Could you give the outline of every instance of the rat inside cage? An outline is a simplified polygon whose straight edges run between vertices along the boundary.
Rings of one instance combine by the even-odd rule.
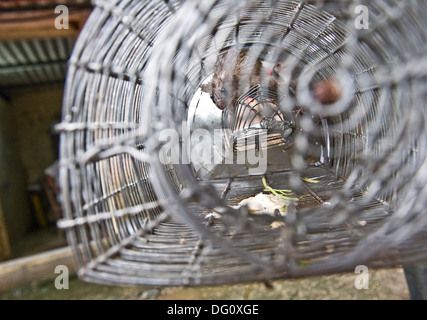
[[[200,285],[281,279],[353,270],[359,263],[377,267],[422,261],[425,257],[422,243],[425,237],[425,158],[426,154],[425,115],[425,25],[427,10],[422,1],[374,1],[368,2],[370,29],[355,28],[354,1],[114,1],[96,1],[94,10],[78,40],[70,61],[64,97],[63,120],[58,126],[61,136],[60,172],[64,217],[58,222],[73,249],[80,277],[84,280],[108,284],[179,285]],[[224,52],[245,51],[246,64],[262,71],[266,64],[283,63],[286,67],[272,80],[281,83],[273,89],[260,80],[255,85],[242,77],[236,80],[236,102],[221,109],[200,86],[215,77],[215,65]]]

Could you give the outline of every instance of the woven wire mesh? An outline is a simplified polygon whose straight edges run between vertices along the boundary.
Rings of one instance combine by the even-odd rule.
[[[244,143],[238,143],[238,139],[245,139],[249,136],[258,135],[264,131],[267,135],[266,145],[270,147],[292,143],[296,128],[295,114],[299,111],[287,112],[280,111],[277,95],[273,92],[269,92],[267,87],[267,93],[259,84],[250,89],[237,100],[235,110],[225,110],[223,113],[223,127],[230,129],[233,140],[233,146],[237,147]]]
[[[73,247],[79,275],[84,280],[108,284],[197,285],[281,279],[353,270],[359,264],[381,267],[425,261],[426,217],[426,80],[427,7],[424,1],[377,0],[363,3],[369,12],[369,28],[356,28],[356,1],[117,1],[97,0],[70,58],[64,98],[62,122],[58,126],[61,139],[60,175],[64,215],[57,225],[65,230],[68,242]],[[249,50],[249,56],[266,64],[281,60],[287,64],[282,76],[296,85],[281,85],[276,92],[279,99],[264,101],[271,109],[266,122],[257,121],[258,126],[271,131],[281,137],[265,148],[260,133],[253,134],[255,155],[265,152],[267,158],[265,171],[251,171],[250,163],[195,161],[190,152],[203,140],[187,140],[196,132],[222,133],[203,143],[212,147],[213,155],[225,160],[230,153],[236,158],[238,137],[256,129],[253,124],[234,125],[244,116],[235,116],[245,97],[239,100],[231,118],[229,108],[220,111],[199,87],[212,76],[219,54],[235,48]],[[276,190],[288,189],[293,196],[283,215],[252,214],[245,206],[235,207],[240,201],[265,190],[266,183]],[[313,84],[328,78],[336,79],[342,87],[341,97],[336,102],[325,104],[315,98],[311,90]],[[165,132],[171,132],[169,141],[162,138]],[[171,161],[171,154],[179,157],[179,163]]]

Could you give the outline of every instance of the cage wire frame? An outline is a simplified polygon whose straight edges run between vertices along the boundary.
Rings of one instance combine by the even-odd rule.
[[[427,181],[426,150],[426,81],[427,6],[423,0],[329,1],[211,1],[167,1],[95,0],[93,10],[80,35],[70,58],[64,96],[62,122],[56,127],[60,133],[60,183],[64,216],[58,222],[73,250],[79,277],[85,281],[116,285],[130,284],[164,286],[187,285],[211,285],[302,277],[353,270],[359,264],[377,268],[425,261]],[[234,47],[250,49],[251,55],[271,62],[284,58],[287,66],[283,75],[297,83],[296,94],[290,95],[288,86],[280,87],[280,93],[287,97],[277,105],[282,113],[291,112],[295,106],[303,106],[305,113],[297,119],[300,130],[293,133],[294,147],[273,153],[265,174],[248,175],[246,163],[240,166],[245,170],[233,173],[221,167],[222,175],[199,176],[183,147],[188,121],[193,127],[197,121],[189,117],[189,106],[201,83],[212,74],[219,53]],[[249,213],[246,207],[233,208],[239,201],[264,190],[266,183],[275,188],[289,188],[299,199],[290,203],[284,216]],[[310,83],[333,76],[343,84],[343,97],[326,108],[310,93]],[[180,163],[159,161],[166,142],[160,138],[163,130],[175,130],[179,136],[169,151],[180,155]],[[369,10],[369,29],[355,28],[355,7],[361,4]],[[221,116],[210,116],[215,106],[199,106],[198,111],[221,123]],[[307,162],[307,155],[315,148],[315,161]],[[321,125],[312,118],[323,113]],[[270,226],[277,221],[280,227]]]
[[[287,144],[292,144],[294,135],[297,129],[295,117],[299,110],[284,113],[279,107],[279,98],[276,92],[262,87],[258,84],[251,88],[236,101],[236,108],[232,111],[226,108],[222,115],[223,128],[229,128],[233,139],[233,147],[236,148],[241,144],[237,140],[245,139],[249,136],[258,135],[265,129],[267,136],[267,146],[272,147]],[[244,147],[251,147],[251,145],[242,143]]]

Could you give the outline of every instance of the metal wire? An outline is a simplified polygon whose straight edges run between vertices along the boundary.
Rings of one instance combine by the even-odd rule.
[[[199,285],[268,280],[308,276],[352,270],[359,264],[380,267],[425,261],[426,223],[426,102],[427,7],[423,0],[404,1],[379,0],[362,3],[369,12],[367,29],[357,27],[356,2],[350,1],[115,1],[97,0],[70,58],[64,98],[62,123],[57,127],[61,134],[60,174],[64,215],[57,225],[65,230],[69,244],[74,248],[79,275],[84,280],[107,284],[178,285]],[[259,60],[267,67],[281,60],[287,67],[279,74],[285,84],[278,85],[275,99],[258,86],[252,91],[243,90],[234,109],[219,110],[200,86],[209,82],[220,54],[235,49],[248,50],[247,63]],[[245,207],[236,207],[240,201],[264,191],[266,183],[273,190],[288,190],[298,200],[289,202],[285,215],[254,214]],[[339,84],[339,98],[327,102],[321,98],[322,92],[330,92],[331,79]],[[246,141],[254,136],[251,148],[237,149],[238,141]],[[251,149],[257,164],[243,157]],[[242,77],[236,88],[249,88]],[[263,145],[263,133],[270,144]]]

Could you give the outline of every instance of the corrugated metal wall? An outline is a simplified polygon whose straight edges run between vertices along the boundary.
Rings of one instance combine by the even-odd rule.
[[[66,72],[67,60],[71,53],[74,43],[74,39],[70,37],[61,38],[56,38],[36,39],[0,42],[0,87],[4,89],[19,86],[24,86],[60,82],[64,81]]]
[[[46,0],[41,1],[31,0],[15,0],[13,1],[0,1],[0,92],[4,93],[11,88],[63,82],[66,74],[67,62],[78,34],[91,9],[90,0],[70,0],[66,1]],[[63,14],[67,15],[67,27],[63,29],[57,29],[55,23],[57,18],[62,18]],[[62,6],[59,11],[55,10],[58,5]],[[63,9],[65,5],[67,11]]]

